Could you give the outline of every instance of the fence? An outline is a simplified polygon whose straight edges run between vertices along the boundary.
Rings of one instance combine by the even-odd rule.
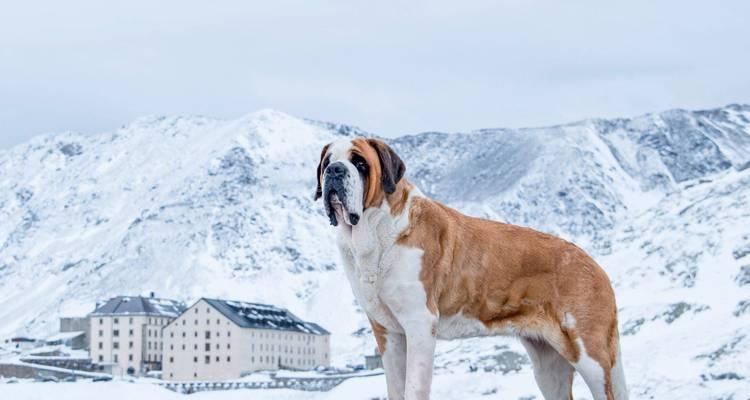
[[[186,394],[204,391],[229,390],[246,389],[290,389],[308,391],[328,391],[337,386],[347,378],[337,377],[317,377],[315,378],[271,378],[274,380],[266,381],[230,382],[179,382],[159,383],[159,385],[173,391]]]

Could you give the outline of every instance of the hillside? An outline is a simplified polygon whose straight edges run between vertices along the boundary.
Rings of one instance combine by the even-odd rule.
[[[375,346],[337,261],[333,235],[320,205],[312,201],[319,148],[338,137],[368,134],[354,127],[300,119],[266,109],[231,121],[199,117],[154,117],[140,119],[116,131],[90,136],[69,133],[39,137],[0,154],[0,338],[15,334],[43,335],[55,329],[58,316],[90,313],[96,301],[115,295],[149,293],[188,302],[204,295],[277,304],[332,331],[335,361],[352,361]],[[590,120],[552,127],[521,129],[488,129],[465,133],[423,133],[390,140],[407,164],[407,176],[426,193],[469,214],[526,225],[571,239],[590,251],[611,276],[617,290],[626,367],[634,398],[724,398],[750,392],[750,340],[750,161],[750,105],[733,105],[706,111],[675,110],[628,119]],[[530,394],[537,393],[519,346],[506,338],[440,343],[436,381],[459,383],[470,379],[469,366],[478,366],[484,379],[474,395],[511,382],[526,382]],[[436,382],[436,390],[447,395],[450,389]]]

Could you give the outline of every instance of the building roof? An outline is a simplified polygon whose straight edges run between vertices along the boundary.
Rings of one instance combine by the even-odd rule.
[[[82,335],[86,335],[84,331],[73,331],[69,332],[61,332],[53,335],[47,338],[46,341],[49,342],[62,340],[63,341],[77,337]]]
[[[311,322],[304,321],[296,316],[286,309],[270,305],[218,299],[212,299],[202,298],[208,303],[240,327],[247,328],[280,330],[297,332],[318,335],[329,335],[330,333],[319,325]]]
[[[105,303],[96,306],[98,307],[89,316],[102,315],[144,315],[155,316],[176,317],[186,309],[184,303],[168,299],[162,299],[153,297],[131,296],[119,296],[108,299]]]

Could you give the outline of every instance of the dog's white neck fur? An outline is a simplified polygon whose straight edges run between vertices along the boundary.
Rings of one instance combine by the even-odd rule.
[[[385,276],[389,274],[389,269],[396,264],[395,255],[392,251],[400,234],[409,225],[409,209],[413,198],[424,196],[418,189],[412,188],[403,211],[395,217],[391,214],[391,209],[389,203],[384,199],[380,207],[373,207],[366,209],[357,225],[340,224],[337,229],[338,245],[348,277],[357,300],[371,318],[375,318],[378,322],[391,328],[400,330],[399,324],[392,318],[391,314],[382,304],[378,296]]]

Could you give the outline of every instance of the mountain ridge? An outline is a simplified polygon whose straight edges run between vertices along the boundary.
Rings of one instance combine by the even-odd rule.
[[[371,133],[350,125],[299,119],[274,110],[263,110],[230,120],[205,117],[143,117],[112,132],[89,136],[72,133],[38,137],[0,153],[0,319],[0,337],[16,334],[43,335],[56,328],[56,316],[88,313],[96,301],[113,295],[149,293],[185,301],[205,296],[234,298],[276,304],[333,332],[335,361],[353,361],[373,346],[366,322],[340,270],[331,230],[319,204],[312,201],[320,147],[332,140]],[[674,110],[621,119],[591,119],[549,127],[516,129],[485,129],[464,133],[423,133],[387,139],[407,163],[407,177],[430,196],[472,215],[524,225],[562,236],[587,249],[611,276],[617,292],[626,365],[631,383],[644,397],[679,390],[691,399],[737,392],[746,381],[692,380],[728,372],[749,377],[750,369],[740,361],[750,350],[741,328],[749,316],[743,267],[750,262],[743,250],[750,245],[748,194],[750,170],[750,105],[730,105],[703,111]],[[488,364],[487,355],[498,351],[490,340],[440,344],[438,362],[441,373],[463,373],[470,363]],[[720,342],[706,344],[684,332],[698,331],[702,329]],[[667,373],[676,356],[689,368],[673,377]],[[651,346],[663,337],[680,337],[655,352]],[[654,365],[647,365],[637,357],[653,353]],[[510,343],[500,352],[521,350]]]

